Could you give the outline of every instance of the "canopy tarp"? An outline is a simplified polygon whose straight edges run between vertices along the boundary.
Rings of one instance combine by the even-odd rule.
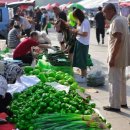
[[[120,6],[123,7],[130,7],[130,0],[120,0],[119,3],[120,1]]]
[[[1,2],[5,3],[9,3],[19,1],[17,0],[0,0],[0,3],[3,3]]]
[[[82,0],[35,0],[36,4],[36,6],[46,6],[49,2],[51,4],[55,3],[59,3],[61,6],[61,4],[74,3],[81,1]]]
[[[78,3],[82,5],[86,8],[88,9],[97,8],[100,6],[103,6],[103,3],[117,3],[120,1],[116,0],[85,0],[78,2]]]
[[[130,0],[119,0],[119,2],[130,2]]]
[[[121,2],[120,5],[122,7],[130,7],[130,2]]]
[[[35,4],[35,0],[31,0],[27,1],[23,0],[25,1],[13,2],[6,5],[9,7],[14,7],[22,5],[30,5],[34,6]]]
[[[0,1],[0,6],[5,6],[5,3]]]

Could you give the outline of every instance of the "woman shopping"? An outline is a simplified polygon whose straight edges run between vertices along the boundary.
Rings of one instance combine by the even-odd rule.
[[[77,36],[76,35],[76,40],[74,52],[73,61],[73,67],[78,67],[81,71],[81,75],[77,77],[76,76],[76,81],[79,82],[86,82],[87,68],[87,60],[89,47],[90,37],[90,24],[88,20],[86,19],[85,18],[84,14],[80,9],[76,9],[75,11],[74,9],[73,15],[75,18],[77,22],[77,29],[72,29],[72,32],[76,34]]]

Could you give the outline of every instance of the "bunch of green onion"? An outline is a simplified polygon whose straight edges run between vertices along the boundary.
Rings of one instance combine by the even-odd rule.
[[[111,128],[110,124],[106,124],[106,122],[103,122],[102,118],[97,115],[98,114],[88,115],[71,114],[63,114],[59,113],[56,113],[52,114],[46,114],[42,115],[38,118],[34,120],[32,120],[32,124],[34,125],[35,130],[80,130],[78,129],[83,130],[109,130],[110,126]]]

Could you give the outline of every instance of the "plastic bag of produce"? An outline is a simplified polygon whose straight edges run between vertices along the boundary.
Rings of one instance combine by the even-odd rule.
[[[15,93],[20,93],[29,87],[30,87],[37,84],[37,83],[41,81],[35,76],[26,76],[24,75],[20,77],[20,80],[17,80],[15,84],[8,84],[8,88],[7,92],[11,93],[13,95]]]
[[[40,78],[39,80],[36,76],[30,76],[22,75],[24,76],[20,76],[22,77],[20,78],[22,83],[26,86],[29,87],[35,85],[39,82],[40,82]]]
[[[51,24],[50,21],[47,25],[47,28],[51,28]]]
[[[88,86],[95,87],[100,86],[104,86],[105,82],[105,75],[101,68],[97,66],[98,67],[94,67],[88,74],[87,78],[87,82]]]
[[[23,84],[18,82],[14,83],[16,84],[8,84],[8,88],[7,92],[11,93],[13,95],[15,93],[19,93],[25,90],[26,89],[28,88]]]

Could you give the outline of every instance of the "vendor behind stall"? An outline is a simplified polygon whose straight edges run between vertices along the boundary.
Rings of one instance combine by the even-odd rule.
[[[3,112],[4,112],[10,116],[11,114],[7,108],[7,107],[11,101],[12,99],[12,98],[11,94],[7,92],[8,86],[8,84],[12,84],[16,82],[16,80],[20,78],[20,77],[23,73],[23,71],[18,65],[10,63],[5,63],[2,61],[0,61],[0,113]]]
[[[20,32],[21,34],[20,30],[20,26],[19,25],[15,23],[12,29],[9,31],[8,36],[8,47],[12,49],[15,49],[20,42],[20,38],[22,38],[22,34],[21,36]]]
[[[43,48],[48,49],[46,48],[54,49],[54,48],[48,45],[42,44],[41,45],[38,41],[38,33],[34,31],[35,32],[31,32],[30,37],[25,39],[25,40],[20,43],[16,48],[13,54],[13,59],[16,60],[20,60],[24,63],[29,64],[31,65],[33,60],[34,60],[34,57],[32,51],[32,47],[37,46],[40,48]]]

